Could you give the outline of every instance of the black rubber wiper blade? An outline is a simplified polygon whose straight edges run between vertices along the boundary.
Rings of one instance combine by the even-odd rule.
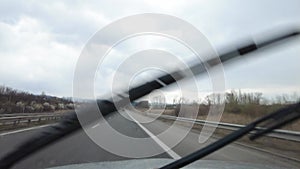
[[[197,64],[188,69],[175,71],[173,73],[164,75],[144,84],[137,87],[131,89],[123,95],[128,95],[131,102],[132,102],[150,93],[154,90],[159,89],[174,83],[175,82],[186,78],[190,78],[190,70],[195,75],[201,74],[206,72],[205,65],[209,65],[211,67],[226,63],[231,60],[255,51],[261,48],[268,47],[272,47],[273,43],[288,39],[299,35],[299,32],[294,32],[290,33],[284,34],[273,38],[257,44],[253,42],[241,46],[234,50],[227,52],[219,57],[215,56],[213,58],[202,63]],[[0,159],[0,168],[5,169],[10,167],[19,161],[33,153],[59,140],[64,137],[69,135],[82,128],[74,111],[73,113],[57,124],[45,128],[47,131],[40,134],[28,140]],[[103,116],[104,117],[116,111],[117,109],[112,102],[108,99],[97,102]],[[123,98],[125,99],[121,99],[117,105],[126,106],[127,102],[127,98]],[[89,123],[92,123],[98,119],[94,119],[94,121],[89,121]]]
[[[287,124],[300,118],[300,101],[299,103],[288,106],[284,108],[280,109],[253,122],[238,130],[233,132],[230,134],[211,144],[195,152],[190,154],[160,168],[161,169],[174,169],[181,168],[194,162],[214,152],[231,143],[248,134],[252,131],[255,131],[257,126],[260,126],[261,124],[268,123],[269,127],[251,136],[250,139],[253,140],[266,134],[270,132],[279,127],[281,127]]]
[[[299,107],[299,102],[298,104],[292,105],[288,107],[282,109],[276,113],[273,113],[258,120],[261,120],[256,123],[260,123],[259,126],[259,130],[256,130],[249,138],[250,140],[254,140],[264,135],[265,135],[275,129],[280,128],[285,125],[291,123],[299,118],[300,118]]]

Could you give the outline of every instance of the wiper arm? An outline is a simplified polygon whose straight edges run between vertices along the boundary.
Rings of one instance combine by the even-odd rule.
[[[154,90],[162,88],[175,82],[185,78],[190,78],[189,73],[191,70],[193,74],[196,75],[206,72],[205,65],[207,64],[212,67],[225,63],[228,61],[252,52],[258,49],[270,46],[271,44],[297,36],[300,32],[293,32],[287,34],[281,35],[275,38],[267,40],[258,44],[253,43],[247,44],[235,50],[228,52],[224,54],[219,57],[215,57],[203,63],[198,64],[193,66],[189,69],[176,71],[170,74],[167,74],[137,87],[131,89],[127,93],[131,102],[146,95],[150,93]],[[74,112],[65,119],[55,125],[47,127],[47,131],[42,133],[41,134],[26,141],[1,159],[0,160],[0,168],[5,169],[10,167],[19,161],[33,153],[47,146],[48,145],[57,141],[64,137],[69,135],[82,128],[78,120],[76,113]],[[99,101],[98,105],[101,112],[104,117],[114,112],[117,110],[113,103],[109,101]],[[118,105],[126,106],[127,102],[127,98],[123,98]],[[95,121],[90,121],[91,124]]]
[[[275,129],[291,122],[300,118],[300,101],[299,103],[283,108],[275,112],[265,116],[255,121],[236,131],[207,146],[178,160],[175,161],[160,168],[161,169],[174,169],[183,167],[210,154],[229,144],[246,135],[252,131],[255,131],[257,126],[261,124],[267,123],[268,127],[263,130],[260,130],[250,137],[251,141],[261,136],[270,132]]]

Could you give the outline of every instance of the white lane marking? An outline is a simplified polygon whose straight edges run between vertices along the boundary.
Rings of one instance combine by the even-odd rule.
[[[52,124],[47,124],[49,125],[44,125],[40,126],[27,128],[13,131],[4,133],[1,133],[0,136],[5,136],[6,135],[18,133],[31,130],[37,129],[50,126]]]
[[[149,135],[160,147],[164,149],[166,153],[167,153],[174,159],[179,159],[182,157],[180,156],[170,148],[157,137],[142,125],[128,113],[127,113],[133,121]]]

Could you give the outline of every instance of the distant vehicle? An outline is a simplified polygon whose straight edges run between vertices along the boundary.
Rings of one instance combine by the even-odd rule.
[[[149,107],[149,102],[147,101],[141,101],[137,102],[133,105],[137,108],[142,108],[149,109],[150,105]]]

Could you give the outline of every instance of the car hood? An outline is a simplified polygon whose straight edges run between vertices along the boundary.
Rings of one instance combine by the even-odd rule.
[[[162,166],[174,161],[173,159],[140,159],[138,160],[133,160],[115,161],[99,162],[91,163],[77,164],[48,168],[51,169],[83,169],[81,168],[90,169],[97,169],[101,168],[112,169],[135,169],[148,168],[148,169],[161,167]],[[279,169],[279,167],[277,167],[266,165],[247,163],[228,161],[206,160],[200,160],[198,161],[193,163],[183,168],[192,169],[196,168],[199,169],[250,169],[248,168],[257,169]]]

